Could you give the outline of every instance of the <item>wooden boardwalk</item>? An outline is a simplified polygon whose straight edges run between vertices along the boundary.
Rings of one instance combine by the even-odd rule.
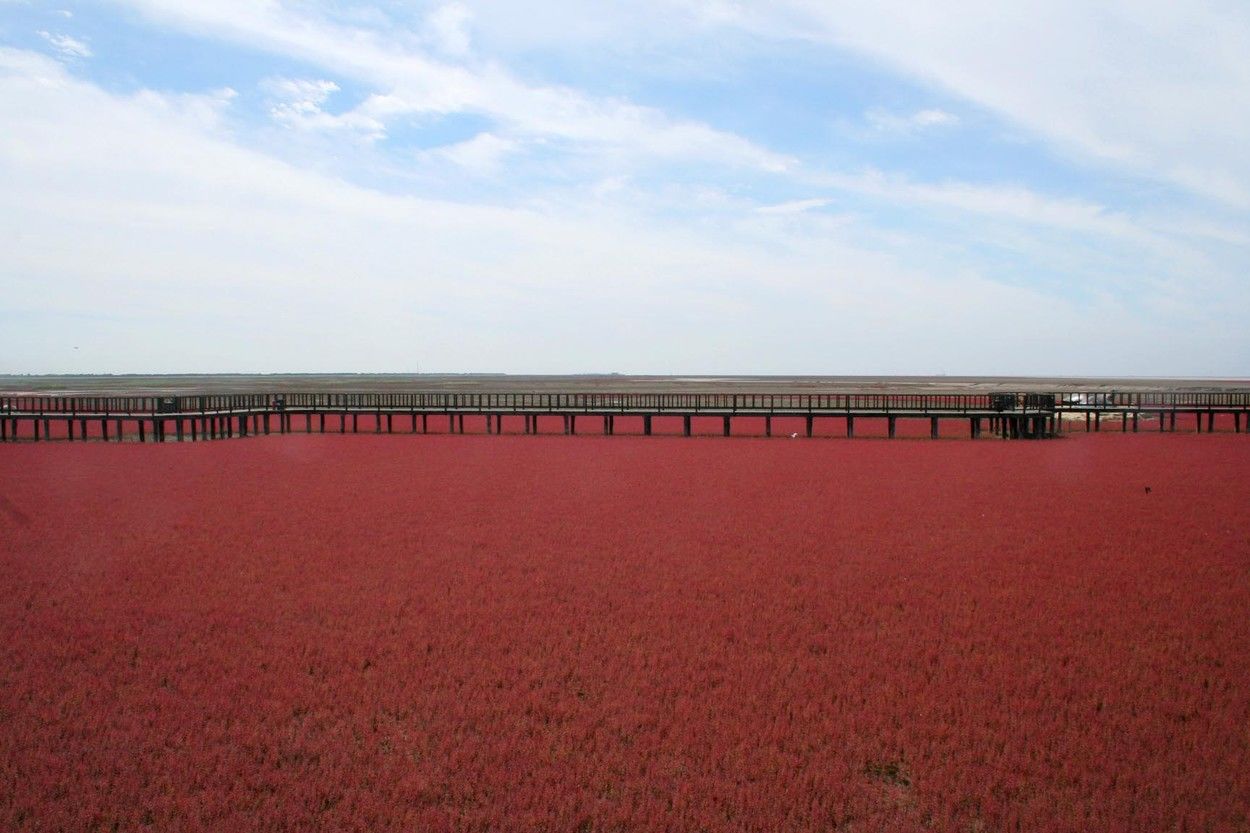
[[[158,396],[65,396],[36,394],[0,396],[0,441],[80,440],[197,441],[291,432],[297,416],[305,432],[359,433],[361,416],[371,417],[375,433],[427,433],[433,424],[449,433],[464,433],[465,416],[485,418],[486,433],[501,433],[504,417],[522,418],[525,434],[539,434],[539,417],[559,418],[563,434],[577,434],[579,420],[593,419],[607,436],[616,433],[616,418],[641,417],[644,435],[651,435],[653,418],[680,417],[684,436],[691,436],[693,418],[719,417],[724,437],[732,435],[735,418],[763,418],[766,436],[772,436],[773,418],[802,417],[809,438],[817,418],[842,418],[848,438],[855,435],[856,420],[882,420],[893,438],[900,420],[927,420],[930,437],[938,438],[942,421],[965,421],[968,437],[1045,438],[1073,429],[1139,431],[1145,421],[1155,422],[1159,431],[1177,430],[1177,416],[1189,417],[1198,432],[1214,430],[1216,417],[1232,417],[1235,432],[1250,431],[1250,391],[1092,391],[956,393],[779,393],[522,391],[466,392],[248,392]]]

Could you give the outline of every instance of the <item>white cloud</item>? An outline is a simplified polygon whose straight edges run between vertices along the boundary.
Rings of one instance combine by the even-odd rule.
[[[262,83],[262,87],[280,101],[274,107],[274,114],[304,116],[321,112],[321,108],[330,95],[340,89],[339,85],[329,80],[315,80],[280,78],[270,78]]]
[[[182,94],[160,93],[144,89],[134,95],[133,101],[157,115],[207,132],[215,132],[223,127],[224,117],[232,103],[237,97],[237,92],[232,88],[227,87],[201,94],[186,93]]]
[[[825,207],[832,203],[832,200],[824,198],[809,198],[762,206],[756,209],[757,213],[782,215],[791,214],[797,214]]]
[[[468,25],[473,15],[463,3],[443,3],[427,16],[426,28],[430,40],[439,51],[452,56],[463,56],[470,52],[470,39],[468,31]]]
[[[465,141],[432,149],[423,153],[427,158],[444,159],[467,171],[479,175],[485,175],[497,172],[505,158],[518,150],[519,144],[512,140],[495,135],[489,132],[483,132]]]
[[[786,0],[739,18],[738,24],[768,37],[785,36],[829,42],[850,49],[995,112],[1071,152],[1156,178],[1241,208],[1250,207],[1250,61],[1250,6],[1198,0],[1094,3],[1079,0],[1040,0],[1007,4],[986,0],[966,0],[957,4],[925,4],[896,0],[866,4],[840,0]]]
[[[898,203],[938,206],[1015,222],[1060,228],[1068,231],[1145,241],[1149,236],[1129,216],[1114,212],[1099,204],[1084,200],[1049,197],[1024,187],[973,184],[958,182],[934,183],[916,182],[901,176],[869,171],[861,174],[832,173],[815,176],[814,180],[841,190]]]
[[[908,114],[897,114],[878,108],[874,108],[867,111],[865,119],[870,128],[876,132],[905,135],[930,129],[951,127],[959,124],[959,118],[954,114],[938,109],[924,109]]]
[[[598,3],[551,0],[542,16],[520,0],[464,0],[475,11],[474,32],[480,43],[516,53],[563,48],[578,54],[643,50],[713,42],[729,29],[771,44],[783,55],[786,41],[801,40],[851,51],[883,67],[967,101],[1082,162],[1169,184],[1235,209],[1250,209],[1250,84],[1250,5],[1216,0],[1145,0],[1092,3],[1081,0],[1027,0],[1012,3],[972,0],[938,4],[893,0],[867,4],[850,0],[780,0],[774,3],[748,3],[731,0],[604,0]]]
[[[271,99],[269,113],[275,122],[294,129],[312,131],[345,131],[354,133],[367,141],[375,141],[387,135],[383,121],[359,110],[354,110],[339,114],[327,112],[324,107],[330,96],[341,89],[337,83],[323,79],[298,79],[276,77],[263,80],[261,87]]]
[[[88,44],[81,40],[68,35],[53,33],[41,29],[38,34],[52,46],[58,53],[67,58],[76,58],[83,59],[92,57],[93,53]]]
[[[1105,298],[1081,303],[985,278],[968,262],[950,264],[942,251],[913,240],[888,251],[876,250],[864,228],[812,212],[783,217],[741,212],[722,199],[716,222],[652,220],[617,202],[601,208],[574,201],[537,210],[505,209],[385,195],[291,166],[242,147],[154,94],[120,97],[73,78],[59,64],[31,53],[0,50],[0,166],[7,172],[0,198],[7,322],[0,334],[1,371],[188,371],[424,369],[534,371],[624,370],[659,372],[920,372],[944,367],[951,372],[1133,372],[1228,372],[1249,347],[1244,329],[1197,306],[1203,325],[1172,332],[1171,323],[1128,314],[1120,302]],[[60,335],[72,323],[81,352],[70,352]],[[1045,321],[1045,328],[1003,328],[1001,321]],[[1226,294],[1201,303],[1234,308]]]
[[[212,33],[303,60],[377,87],[378,93],[345,115],[381,121],[406,114],[476,113],[495,119],[513,135],[580,143],[605,149],[632,161],[687,159],[778,173],[794,168],[795,160],[735,135],[698,122],[671,118],[660,110],[621,100],[596,98],[566,87],[525,83],[497,64],[456,65],[417,51],[410,42],[391,39],[377,31],[345,27],[308,14],[291,11],[276,3],[258,4],[245,0],[186,2],[179,0],[119,0],[157,19],[192,31]]]

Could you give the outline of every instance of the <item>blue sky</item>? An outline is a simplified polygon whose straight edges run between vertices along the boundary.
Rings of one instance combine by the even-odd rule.
[[[1193,375],[1250,376],[1250,153],[1250,9],[1232,4],[1046,2],[953,4],[643,0],[628,3],[354,2],[347,0],[0,0],[0,372],[408,371]]]

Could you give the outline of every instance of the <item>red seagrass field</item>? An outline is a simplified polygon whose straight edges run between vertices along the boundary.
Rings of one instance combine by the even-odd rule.
[[[293,435],[190,444],[25,443],[0,446],[0,827],[7,830],[698,831],[1245,831],[1250,829],[1250,436],[1083,435],[1042,442],[882,439]]]

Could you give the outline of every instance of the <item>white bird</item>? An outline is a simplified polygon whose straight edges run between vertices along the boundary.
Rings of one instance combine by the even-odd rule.
[[[793,439],[793,438],[797,438],[798,435],[796,431],[789,436]]]

